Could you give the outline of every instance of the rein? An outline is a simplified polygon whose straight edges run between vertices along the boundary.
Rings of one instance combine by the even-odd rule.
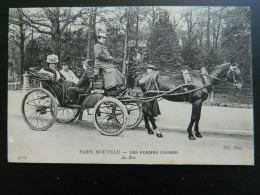
[[[204,75],[214,79],[225,83],[234,87],[234,83],[229,82],[225,80],[217,78],[217,77],[212,76],[208,74],[202,73],[199,74]]]
[[[194,89],[187,92],[178,93],[170,94],[182,87],[189,86],[196,86],[198,85],[190,84],[184,84],[186,85],[181,85],[169,91],[166,91],[162,92],[161,90],[162,94],[150,97],[142,98],[136,98],[124,99],[120,99],[120,101],[125,102],[138,101],[147,102],[152,101],[158,98],[165,96],[175,96],[180,95],[189,94],[191,93],[202,89],[208,87],[207,85],[203,86],[199,88]],[[149,93],[157,93],[157,91],[149,91]]]
[[[160,72],[156,72],[151,78],[148,87],[147,92],[146,90],[145,94],[150,93],[162,93],[162,94],[150,97],[142,98],[137,98],[123,99],[119,100],[123,102],[136,101],[140,101],[147,102],[152,101],[158,98],[163,98],[163,96],[175,96],[189,94],[195,92],[204,88],[211,87],[214,89],[214,87],[210,84],[205,85],[201,87],[192,90],[186,91],[188,92],[177,93],[171,94],[175,91],[182,87],[193,86],[193,87],[197,87],[197,85],[191,84],[187,84],[181,85],[169,91],[160,91],[156,79],[159,73]],[[220,79],[211,75],[204,73],[199,73],[200,75],[204,75],[210,78],[212,78],[225,83],[231,86],[236,87],[235,84],[222,79]],[[157,91],[149,91],[149,88],[150,90],[152,80],[154,80]],[[234,78],[234,73],[232,70],[233,76]]]

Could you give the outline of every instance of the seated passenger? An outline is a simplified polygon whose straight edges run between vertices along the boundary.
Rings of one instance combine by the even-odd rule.
[[[95,65],[95,66],[103,68],[104,84],[106,89],[111,90],[115,90],[117,91],[119,87],[123,86],[124,82],[124,77],[122,73],[118,70],[117,70],[112,62],[114,61],[114,58],[111,56],[110,55],[108,51],[104,45],[105,42],[107,37],[105,33],[99,33],[97,36],[97,44],[94,45]]]
[[[57,55],[51,54],[53,55],[48,55],[47,58],[46,62],[49,63],[49,67],[44,67],[38,71],[41,73],[44,73],[49,74],[58,81],[61,77],[60,73],[59,72],[56,68],[56,64],[59,62],[58,57]]]
[[[70,57],[67,57],[62,64],[62,70],[60,72],[64,77],[66,81],[73,82],[75,84],[77,84],[79,80],[71,70],[69,70],[69,63],[71,59]]]
[[[75,86],[71,87],[68,88],[67,92],[69,96],[69,101],[68,99],[67,103],[76,103],[76,101],[78,97],[79,94],[83,94],[86,93],[87,88],[89,87],[90,81],[89,79],[93,77],[93,71],[92,67],[90,67],[91,60],[88,59],[84,61],[83,64],[84,73],[82,75],[80,79]]]

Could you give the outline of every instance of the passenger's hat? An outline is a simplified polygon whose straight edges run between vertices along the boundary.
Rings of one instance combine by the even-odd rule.
[[[155,65],[151,64],[149,64],[148,63],[147,68],[151,69],[155,69]]]
[[[58,63],[59,62],[58,57],[57,55],[53,54],[52,55],[48,55],[47,58],[46,62],[48,63],[55,64],[53,63]]]
[[[71,60],[72,58],[69,56],[67,56],[63,61],[61,64],[63,66],[68,66],[68,64]]]
[[[107,37],[106,33],[102,32],[98,32],[100,33],[97,33],[97,37],[103,37],[107,38]]]
[[[69,56],[68,56],[63,60],[62,64],[66,64],[70,62],[72,58]]]

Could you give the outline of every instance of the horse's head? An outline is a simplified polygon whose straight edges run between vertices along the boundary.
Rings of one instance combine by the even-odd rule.
[[[226,77],[227,81],[232,82],[235,87],[241,90],[242,88],[242,86],[240,74],[241,72],[239,68],[238,64],[233,64],[235,65],[230,64],[229,71],[228,69],[227,75]]]

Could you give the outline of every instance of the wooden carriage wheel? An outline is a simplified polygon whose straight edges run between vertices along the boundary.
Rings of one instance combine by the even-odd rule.
[[[24,97],[22,103],[22,107],[21,107],[23,118],[27,125],[33,130],[42,131],[46,130],[52,126],[56,119],[57,115],[57,104],[55,99],[52,94],[48,91],[44,89],[38,88],[29,91]]]
[[[108,97],[109,98],[104,98],[97,103],[94,108],[93,114],[93,118],[94,124],[98,131],[99,131],[104,135],[114,136],[117,135],[121,134],[125,129],[128,123],[128,114],[125,106],[118,100],[117,99]],[[121,124],[116,121],[119,116],[121,119]]]

